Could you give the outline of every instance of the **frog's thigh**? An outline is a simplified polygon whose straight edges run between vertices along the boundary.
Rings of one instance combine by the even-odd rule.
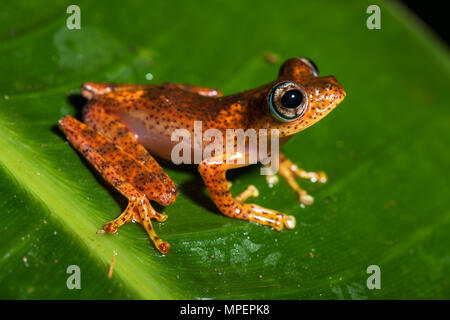
[[[304,170],[300,168],[287,158],[280,152],[280,161],[279,172],[282,177],[286,180],[289,185],[298,195],[300,202],[306,205],[310,205],[314,202],[314,198],[310,195],[302,188],[298,184],[296,180],[297,177],[310,180],[313,182],[318,182],[325,183],[327,180],[327,175],[323,172],[312,172]]]
[[[143,225],[148,234],[160,252],[167,253],[170,248],[169,244],[163,241],[158,237],[153,229],[150,219],[154,218],[160,221],[165,221],[167,216],[156,212],[148,201],[147,194],[142,192],[145,188],[149,182],[144,182],[143,186],[136,186],[135,183],[141,177],[148,177],[150,181],[155,176],[143,165],[114,144],[111,140],[70,116],[67,116],[60,121],[60,126],[73,146],[84,155],[106,180],[125,196],[129,201],[127,208],[118,218],[110,222],[105,225],[105,230],[111,233],[117,232],[117,228],[134,218]]]
[[[159,85],[151,84],[144,85],[136,84],[116,84],[104,83],[86,82],[81,87],[81,93],[85,98],[90,99],[109,93],[113,92],[128,91],[145,90],[154,88]],[[195,85],[179,84],[165,83],[164,85],[167,87],[173,86],[181,89],[187,91],[196,93],[200,95],[214,97],[220,97],[224,95],[220,90],[213,88],[199,86]]]
[[[280,231],[284,227],[291,229],[295,226],[295,218],[276,211],[264,208],[254,204],[244,204],[243,201],[250,196],[255,196],[255,192],[252,191],[248,194],[243,195],[237,197],[239,201],[233,198],[229,190],[229,185],[226,179],[226,170],[239,167],[237,165],[224,163],[215,159],[203,160],[199,165],[198,169],[212,199],[220,211],[225,215],[229,217],[255,222],[264,225],[270,226]]]
[[[99,101],[91,104],[84,116],[85,123],[91,126],[95,130],[113,141],[115,145],[119,147],[127,154],[135,159],[153,173],[156,178],[154,182],[152,190],[146,190],[146,194],[151,200],[155,200],[162,205],[169,205],[174,202],[177,196],[177,190],[176,185],[144,147],[137,140],[134,135],[122,121],[112,114],[106,112]]]

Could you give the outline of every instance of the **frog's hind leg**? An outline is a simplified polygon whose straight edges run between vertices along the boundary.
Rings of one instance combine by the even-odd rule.
[[[219,90],[214,88],[205,87],[201,86],[184,84],[179,84],[165,83],[164,85],[168,87],[173,86],[189,92],[193,92],[198,94],[199,95],[211,97],[222,97],[223,93]]]
[[[131,156],[153,173],[157,178],[160,183],[145,191],[148,198],[156,201],[162,205],[166,206],[172,204],[175,200],[177,196],[177,189],[175,184],[158,163],[142,145],[138,141],[134,135],[122,121],[112,114],[105,111],[100,102],[92,102],[84,116],[84,121],[96,131],[113,141],[115,145],[119,147],[122,151]]]
[[[300,168],[287,158],[280,152],[280,160],[279,173],[286,181],[293,190],[298,194],[299,200],[302,204],[307,205],[313,204],[314,200],[312,196],[307,193],[307,191],[300,187],[296,180],[298,178],[308,179],[313,182],[327,183],[327,175],[323,172],[312,172],[304,170]],[[273,176],[268,176],[266,181],[271,181]]]
[[[162,180],[157,173],[151,170],[152,166],[148,166],[135,158],[110,139],[83,123],[70,116],[67,116],[60,120],[60,127],[66,135],[71,144],[93,165],[108,182],[128,199],[129,203],[124,212],[116,219],[106,224],[104,228],[107,232],[112,233],[116,232],[118,228],[127,222],[134,220],[142,224],[151,239],[161,253],[167,253],[170,249],[170,245],[158,237],[153,228],[150,219],[154,218],[158,221],[165,221],[168,216],[155,212],[148,199],[154,200],[164,205],[169,204],[174,201],[176,194],[176,188],[169,183],[168,187],[166,182],[171,181],[169,177],[163,177],[166,181]]]
[[[82,95],[89,100],[113,92],[128,91],[132,91],[150,89],[158,86],[155,84],[148,84],[144,85],[134,84],[119,84],[109,83],[91,82],[87,82],[82,84],[80,90]]]
[[[86,82],[80,88],[82,95],[86,98],[90,100],[103,95],[113,92],[127,91],[146,90],[162,86],[160,85],[154,84],[147,84],[143,85],[137,84],[118,84],[106,83]],[[195,85],[179,84],[175,84],[167,82],[161,85],[163,86],[167,88],[174,87],[187,91],[196,93],[203,96],[216,97],[220,97],[224,95],[220,90],[213,88],[199,86]]]

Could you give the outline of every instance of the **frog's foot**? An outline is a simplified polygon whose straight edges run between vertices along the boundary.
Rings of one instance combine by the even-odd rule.
[[[117,232],[118,228],[130,221],[135,221],[141,224],[145,229],[148,235],[160,252],[164,254],[168,253],[170,249],[169,243],[162,240],[158,237],[151,224],[151,219],[153,218],[159,222],[163,222],[167,219],[167,215],[156,212],[151,205],[146,197],[144,196],[137,199],[130,200],[128,205],[124,212],[116,219],[105,224],[104,229],[107,232],[112,234]]]
[[[251,197],[258,197],[259,193],[258,189],[253,185],[249,185],[243,192],[234,198],[235,201],[242,205],[242,209],[243,215],[247,216],[249,221],[255,222],[264,225],[268,225],[279,231],[284,227],[288,229],[294,229],[296,222],[295,217],[286,215],[282,213],[270,209],[264,208],[255,204],[243,204],[247,199]]]
[[[302,188],[297,184],[296,178],[308,179],[313,182],[327,183],[327,175],[323,172],[312,172],[304,170],[300,168],[291,161],[284,156],[285,155],[280,154],[280,164],[279,171],[280,175],[284,178],[292,189],[298,194],[299,200],[302,204],[306,205],[310,205],[314,203],[314,198],[310,195]]]

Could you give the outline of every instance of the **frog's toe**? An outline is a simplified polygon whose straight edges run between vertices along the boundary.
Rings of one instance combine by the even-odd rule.
[[[235,200],[240,203],[244,203],[248,198],[253,197],[258,197],[259,195],[259,190],[253,185],[249,185],[240,195],[236,196]]]
[[[265,208],[255,204],[244,204],[242,212],[242,218],[262,225],[266,225],[280,231],[285,227],[288,229],[292,229],[295,227],[296,223],[295,217],[281,213],[277,211],[270,209]]]
[[[117,218],[109,222],[104,225],[104,230],[109,233],[112,234],[117,232],[118,228],[130,221],[132,221],[134,216],[135,204],[131,202],[130,202],[124,212]]]
[[[296,224],[296,220],[294,216],[287,216],[286,221],[285,219],[284,224],[287,229],[291,229],[295,228]]]
[[[321,171],[317,172],[311,171],[307,171],[303,169],[299,168],[295,165],[292,165],[290,168],[293,174],[300,178],[309,180],[314,183],[317,182],[321,183],[325,183],[329,180],[325,172]]]
[[[271,188],[277,184],[278,184],[279,180],[278,176],[274,174],[270,175],[266,175],[266,181],[269,187],[270,188]]]
[[[139,204],[137,207],[137,211],[139,215],[140,220],[140,224],[143,226],[151,240],[152,240],[155,246],[161,253],[165,254],[169,252],[170,248],[169,243],[162,240],[155,232],[151,223],[151,219],[153,218],[160,222],[167,220],[167,215],[156,212],[151,205],[149,201],[146,197],[141,197],[143,198],[137,200]]]
[[[312,205],[314,202],[314,198],[310,195],[305,192],[303,192],[299,194],[299,199],[300,203],[301,203],[305,205]]]
[[[163,254],[165,254],[169,253],[171,247],[169,243],[164,241],[161,241],[158,246],[159,247],[157,247],[159,251]]]
[[[308,172],[312,175],[309,178],[311,182],[327,183],[328,179],[328,178],[325,172],[321,171],[317,172]]]
[[[155,218],[156,221],[161,222],[165,222],[167,220],[168,216],[168,215],[160,213],[159,213],[155,211],[152,217]]]
[[[143,197],[131,199],[126,209],[119,217],[114,220],[109,222],[104,225],[104,230],[109,233],[116,233],[119,227],[130,221],[137,222],[142,225],[158,250],[164,254],[168,253],[170,249],[170,245],[158,237],[153,228],[151,223],[151,219],[155,219],[159,222],[165,222],[168,216],[165,214],[158,213],[151,205],[148,199],[144,195]]]

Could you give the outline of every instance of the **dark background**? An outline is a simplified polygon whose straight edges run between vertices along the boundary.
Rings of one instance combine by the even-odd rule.
[[[405,0],[400,1],[411,10],[416,15],[422,19],[427,26],[431,29],[449,46],[449,34],[448,30],[449,24],[448,20],[449,8],[449,2],[444,0],[440,1],[410,1]]]

